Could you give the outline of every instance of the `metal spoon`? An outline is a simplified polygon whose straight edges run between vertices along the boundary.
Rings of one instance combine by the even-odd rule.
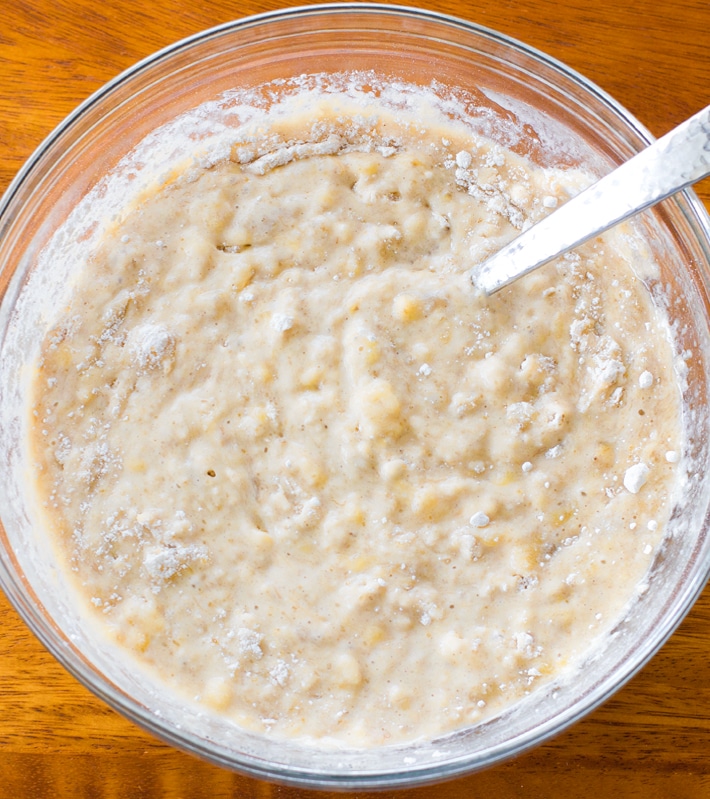
[[[708,106],[585,190],[515,239],[471,272],[471,279],[475,286],[489,295],[495,292],[542,265],[633,215],[710,175],[710,106]]]

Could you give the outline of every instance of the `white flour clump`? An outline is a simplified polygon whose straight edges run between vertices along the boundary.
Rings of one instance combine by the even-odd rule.
[[[627,490],[633,494],[638,493],[642,487],[646,484],[650,471],[649,467],[644,463],[639,463],[630,467],[626,470],[623,482]]]
[[[639,375],[639,386],[642,388],[650,388],[653,384],[653,376],[651,372],[646,370]]]
[[[205,548],[193,545],[185,546],[169,544],[146,547],[143,563],[144,567],[152,579],[162,581],[168,580],[197,561],[206,559],[208,554]],[[158,590],[157,584],[152,590]]]
[[[128,339],[128,347],[135,364],[142,370],[160,367],[167,367],[175,352],[175,339],[163,325],[147,323],[138,325],[129,332]]]

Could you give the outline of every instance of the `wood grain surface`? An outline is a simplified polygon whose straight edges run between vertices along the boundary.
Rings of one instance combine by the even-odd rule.
[[[405,797],[482,797],[540,799],[585,797],[699,799],[710,795],[710,590],[706,590],[677,632],[646,668],[605,705],[554,740],[517,759],[481,773],[433,787],[399,792]],[[0,594],[0,797],[9,799],[112,798],[221,799],[225,797],[306,797],[311,792],[274,786],[219,769],[161,743],[110,710],[73,679],[46,653]],[[288,5],[268,0],[102,0],[3,0],[0,30],[0,191],[5,187],[37,145],[79,102],[133,62],[183,37],[231,19]],[[433,0],[427,6],[502,31],[562,60],[604,88],[658,136],[710,102],[710,2],[702,0]],[[697,191],[710,209],[710,186],[706,180]]]

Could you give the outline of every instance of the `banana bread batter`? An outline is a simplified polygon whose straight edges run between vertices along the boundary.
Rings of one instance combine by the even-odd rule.
[[[37,365],[31,435],[42,503],[88,609],[130,656],[187,698],[265,734],[374,746],[440,734],[485,720],[576,664],[618,619],[650,566],[672,506],[680,441],[680,402],[667,327],[630,265],[636,249],[630,230],[608,234],[490,298],[477,295],[468,276],[471,267],[580,188],[586,178],[574,172],[543,168],[442,118],[401,118],[374,102],[368,113],[349,110],[345,99],[327,95],[318,106],[239,137],[227,158],[186,169],[132,204],[104,238],[45,340]]]

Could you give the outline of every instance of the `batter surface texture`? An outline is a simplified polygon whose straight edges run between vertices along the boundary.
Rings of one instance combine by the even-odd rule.
[[[248,728],[279,736],[337,740],[346,745],[374,746],[444,733],[489,718],[576,664],[620,617],[649,568],[671,510],[680,441],[680,404],[668,331],[630,265],[640,249],[628,229],[600,239],[488,299],[474,292],[468,272],[474,265],[579,189],[586,179],[574,172],[546,169],[441,119],[409,121],[376,106],[365,114],[348,112],[342,99],[325,99],[321,105],[235,143],[228,158],[188,169],[139,199],[118,219],[84,269],[38,358],[31,435],[40,496],[88,609],[130,656],[178,692]]]

